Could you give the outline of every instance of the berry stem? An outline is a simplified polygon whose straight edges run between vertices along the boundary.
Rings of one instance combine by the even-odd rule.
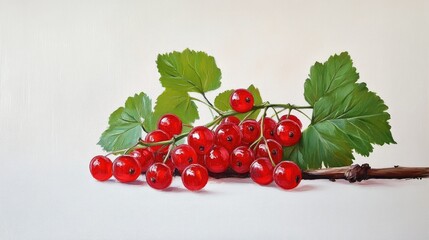
[[[119,150],[111,152],[110,152],[105,155],[106,157],[113,154],[113,155],[120,154],[125,155],[132,149],[140,145],[145,146],[141,143],[143,142],[138,141],[140,142],[138,142],[134,145],[126,149]]]
[[[169,147],[168,151],[163,160],[164,165],[168,159],[168,158],[170,155],[172,150],[175,146],[175,138],[173,138],[173,141]]]
[[[256,110],[257,109],[253,110],[249,111],[249,113],[240,121],[240,125],[242,123],[250,117]]]
[[[271,152],[269,148],[268,143],[265,137],[263,137],[264,142],[267,149],[267,152],[272,165],[275,167],[276,165],[272,157]]]

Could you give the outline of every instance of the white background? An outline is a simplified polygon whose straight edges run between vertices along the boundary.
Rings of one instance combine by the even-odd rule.
[[[377,147],[369,158],[358,157],[357,163],[369,162],[373,167],[408,166],[429,166],[427,154],[429,127],[429,1],[115,1],[0,1],[0,239],[293,239],[429,239],[429,180],[404,180],[370,181],[353,185],[342,181],[305,181],[295,190],[287,192],[274,187],[259,187],[247,180],[211,180],[202,193],[186,192],[177,177],[169,191],[161,192],[150,189],[143,180],[134,184],[102,183],[92,180],[88,170],[89,159],[103,151],[96,144],[101,133],[106,128],[109,114],[124,103],[128,96],[143,90],[154,99],[162,92],[155,62],[157,54],[188,48],[205,51],[214,56],[222,72],[222,90],[247,86],[252,83],[260,88],[263,98],[272,102],[304,104],[303,84],[314,61],[325,61],[331,54],[349,51],[361,78],[369,88],[383,98],[389,107],[393,135],[398,144]],[[203,112],[202,121],[208,121],[209,113]]]

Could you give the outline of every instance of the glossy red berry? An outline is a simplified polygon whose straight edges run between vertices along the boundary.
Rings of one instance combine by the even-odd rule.
[[[184,185],[188,190],[195,191],[202,190],[200,189],[204,188],[208,181],[208,172],[206,168],[198,164],[192,164],[185,168],[185,169],[182,174],[181,178]]]
[[[108,158],[104,156],[100,155],[93,157],[89,165],[91,175],[97,180],[100,181],[105,181],[111,178],[112,174],[112,161]]]
[[[131,156],[135,158],[135,159],[139,164],[142,172],[146,172],[150,165],[152,165],[154,162],[155,161],[154,154],[151,152],[146,148],[140,148],[133,150],[130,154]]]
[[[301,131],[298,125],[294,121],[290,120],[284,120],[280,122],[279,122],[276,129],[275,135],[276,139],[281,145],[286,146],[292,146],[296,144],[300,141],[301,135]]]
[[[131,156],[123,155],[125,156],[120,156],[115,159],[113,163],[113,175],[118,181],[123,182],[131,182],[136,180],[140,174],[141,170],[140,166],[135,159]]]
[[[172,160],[171,155],[171,153],[167,158],[165,162],[164,163],[165,158],[167,155],[167,153],[163,153],[157,152],[154,154],[155,158],[155,163],[163,163],[167,165],[170,169],[172,174],[173,175],[176,168]]]
[[[194,149],[190,146],[186,144],[181,144],[173,149],[171,154],[171,158],[173,162],[175,167],[181,172],[188,166],[191,164],[196,163],[198,162],[198,158],[197,154]]]
[[[242,113],[250,111],[253,108],[254,104],[254,98],[252,94],[252,93],[245,89],[237,89],[231,94],[230,99],[230,105],[234,111]]]
[[[172,181],[172,175],[170,167],[163,163],[154,163],[154,164],[150,166],[146,173],[146,180],[149,186],[155,189],[156,189],[160,190],[165,189],[171,185]]]
[[[227,150],[224,147],[220,146],[214,146],[213,148],[205,157],[206,168],[211,172],[216,173],[220,173],[224,172],[228,169],[229,163],[229,154]]]
[[[147,134],[145,138],[145,142],[149,143],[153,143],[165,141],[166,141],[172,138],[164,131],[157,129],[159,130],[155,130]],[[168,146],[170,145],[158,145],[154,146],[148,147],[148,150],[152,152],[156,152],[159,151],[163,153],[169,152],[168,151]]]
[[[239,125],[240,121],[240,119],[235,116],[229,116],[225,118],[224,118],[221,123],[221,124],[224,123],[232,123],[238,125]]]
[[[206,154],[210,151],[214,144],[215,143],[215,139],[214,134],[211,130],[206,127],[202,126],[197,126],[190,131],[187,139],[188,143],[191,147],[193,147],[197,154],[202,155]]]
[[[274,168],[271,162],[268,158],[262,157],[263,158],[258,158],[251,164],[250,169],[250,176],[253,181],[261,185],[266,185],[270,184],[273,180],[273,172]]]
[[[275,137],[275,132],[277,124],[276,121],[271,118],[267,117],[265,117],[263,121],[263,136],[267,139],[274,139]]]
[[[159,119],[158,124],[158,129],[162,130],[171,136],[177,135],[181,133],[182,131],[183,125],[181,119],[177,116],[173,114],[165,114]]]
[[[283,149],[281,145],[276,141],[272,139],[268,139],[267,141],[269,151],[270,149],[271,156],[275,164],[279,163],[282,160],[283,156]],[[267,147],[263,141],[262,143],[258,144],[258,145],[255,150],[255,157],[257,158],[261,157],[265,157],[269,158]]]
[[[300,128],[301,130],[302,128],[302,123],[299,119],[299,118],[294,115],[289,114],[291,115],[289,115],[285,114],[287,115],[283,115],[280,119],[280,121],[282,121],[288,119],[294,121]]]
[[[205,167],[206,167],[206,156],[208,155],[198,155],[197,153],[198,158],[197,163]]]
[[[231,153],[230,158],[230,166],[235,172],[240,173],[245,173],[249,172],[250,166],[251,164],[254,160],[254,156],[253,152],[247,147],[245,146],[242,146],[238,147]]]
[[[257,121],[256,121],[252,119],[248,119],[248,120],[243,121],[239,126],[242,133],[242,142],[245,144],[250,144],[254,142],[260,135],[260,126]]]
[[[229,151],[227,152],[231,152],[237,147],[241,144],[242,138],[242,134],[239,127],[236,125],[232,123],[225,123],[220,125],[219,125],[215,133],[216,144],[224,147]]]
[[[292,189],[298,186],[302,178],[302,174],[301,170],[298,165],[293,162],[289,161],[283,161],[277,165],[274,170],[273,177],[276,184],[280,187],[284,189]]]

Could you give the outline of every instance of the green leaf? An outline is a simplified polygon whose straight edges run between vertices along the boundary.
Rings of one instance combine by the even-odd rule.
[[[317,62],[311,67],[310,72],[309,78],[305,81],[304,90],[304,96],[307,102],[312,106],[322,97],[329,94],[334,91],[346,85],[351,83],[355,83],[358,79],[359,75],[356,70],[353,66],[352,60],[347,52],[344,52],[339,55],[335,55],[330,57],[326,63],[322,64]]]
[[[126,100],[125,107],[120,107],[111,114],[109,118],[109,126],[102,134],[98,143],[104,150],[109,152],[113,151],[124,150],[136,144],[138,140],[142,135],[143,127],[148,131],[154,129],[154,125],[151,99],[143,92],[130,97]]]
[[[313,114],[311,123],[307,129],[302,133],[302,137],[298,145],[292,148],[285,148],[284,156],[296,161],[302,168],[312,168],[344,166],[352,164],[354,159],[353,151],[367,157],[373,150],[373,144],[383,145],[384,144],[395,143],[390,131],[391,127],[388,122],[390,116],[387,112],[388,107],[384,103],[382,99],[374,93],[369,91],[365,83],[356,83],[358,75],[350,57],[346,52],[329,58],[324,64],[317,63],[311,68],[310,78],[305,81],[305,98],[313,107]]]
[[[215,99],[214,103],[215,107],[223,111],[233,110],[232,109],[230,105],[230,97],[234,90],[228,90],[218,94],[218,95]],[[251,85],[246,89],[250,91],[254,97],[254,105],[259,105],[263,103],[262,100],[259,90],[259,89],[254,86],[255,85]],[[259,109],[255,111],[248,117],[254,119],[255,119],[259,116],[260,109]],[[241,120],[245,118],[244,117],[248,115],[250,113],[243,113],[235,115]]]
[[[283,147],[283,159],[288,161],[291,160],[298,164],[299,165],[301,169],[306,169],[308,168],[307,164],[304,160],[300,149],[301,144],[298,144],[293,146],[287,147]]]
[[[382,145],[385,143],[395,143],[391,134],[388,122],[390,115],[386,112],[388,108],[384,103],[383,100],[374,93],[369,91],[365,83],[347,85],[335,93],[321,99],[315,104],[313,114],[313,124],[324,123],[328,123],[333,125],[335,129],[332,133],[336,135],[344,135],[343,137],[356,152],[367,157],[373,150],[372,144]]]
[[[178,91],[171,89],[166,89],[162,94],[158,96],[156,103],[155,110],[155,119],[159,119],[163,115],[169,113],[177,115],[184,123],[193,123],[197,119],[199,119],[198,109],[194,101],[192,101],[190,95],[186,92],[182,91]]]
[[[198,52],[186,49],[182,52],[174,52],[161,55],[158,55],[157,64],[158,70],[161,75],[160,81],[163,87],[174,89],[179,91],[204,93],[219,88],[221,84],[221,71],[217,66],[214,58],[203,52]]]
[[[334,126],[328,122],[324,122],[314,125],[310,125],[303,133],[300,143],[300,151],[304,160],[305,158],[305,168],[315,169],[316,168],[321,168],[323,163],[325,167],[334,167],[350,165],[353,159],[352,150],[348,143],[341,134],[338,136]]]

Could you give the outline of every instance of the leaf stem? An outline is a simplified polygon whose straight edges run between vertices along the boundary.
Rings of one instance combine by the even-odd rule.
[[[208,102],[208,100],[204,94],[202,92],[203,97],[207,100],[205,101],[204,101],[194,97],[190,97],[190,99],[201,103],[207,106],[211,110],[213,110],[220,115],[222,115],[222,111],[221,111],[215,107],[214,106],[209,100]]]

